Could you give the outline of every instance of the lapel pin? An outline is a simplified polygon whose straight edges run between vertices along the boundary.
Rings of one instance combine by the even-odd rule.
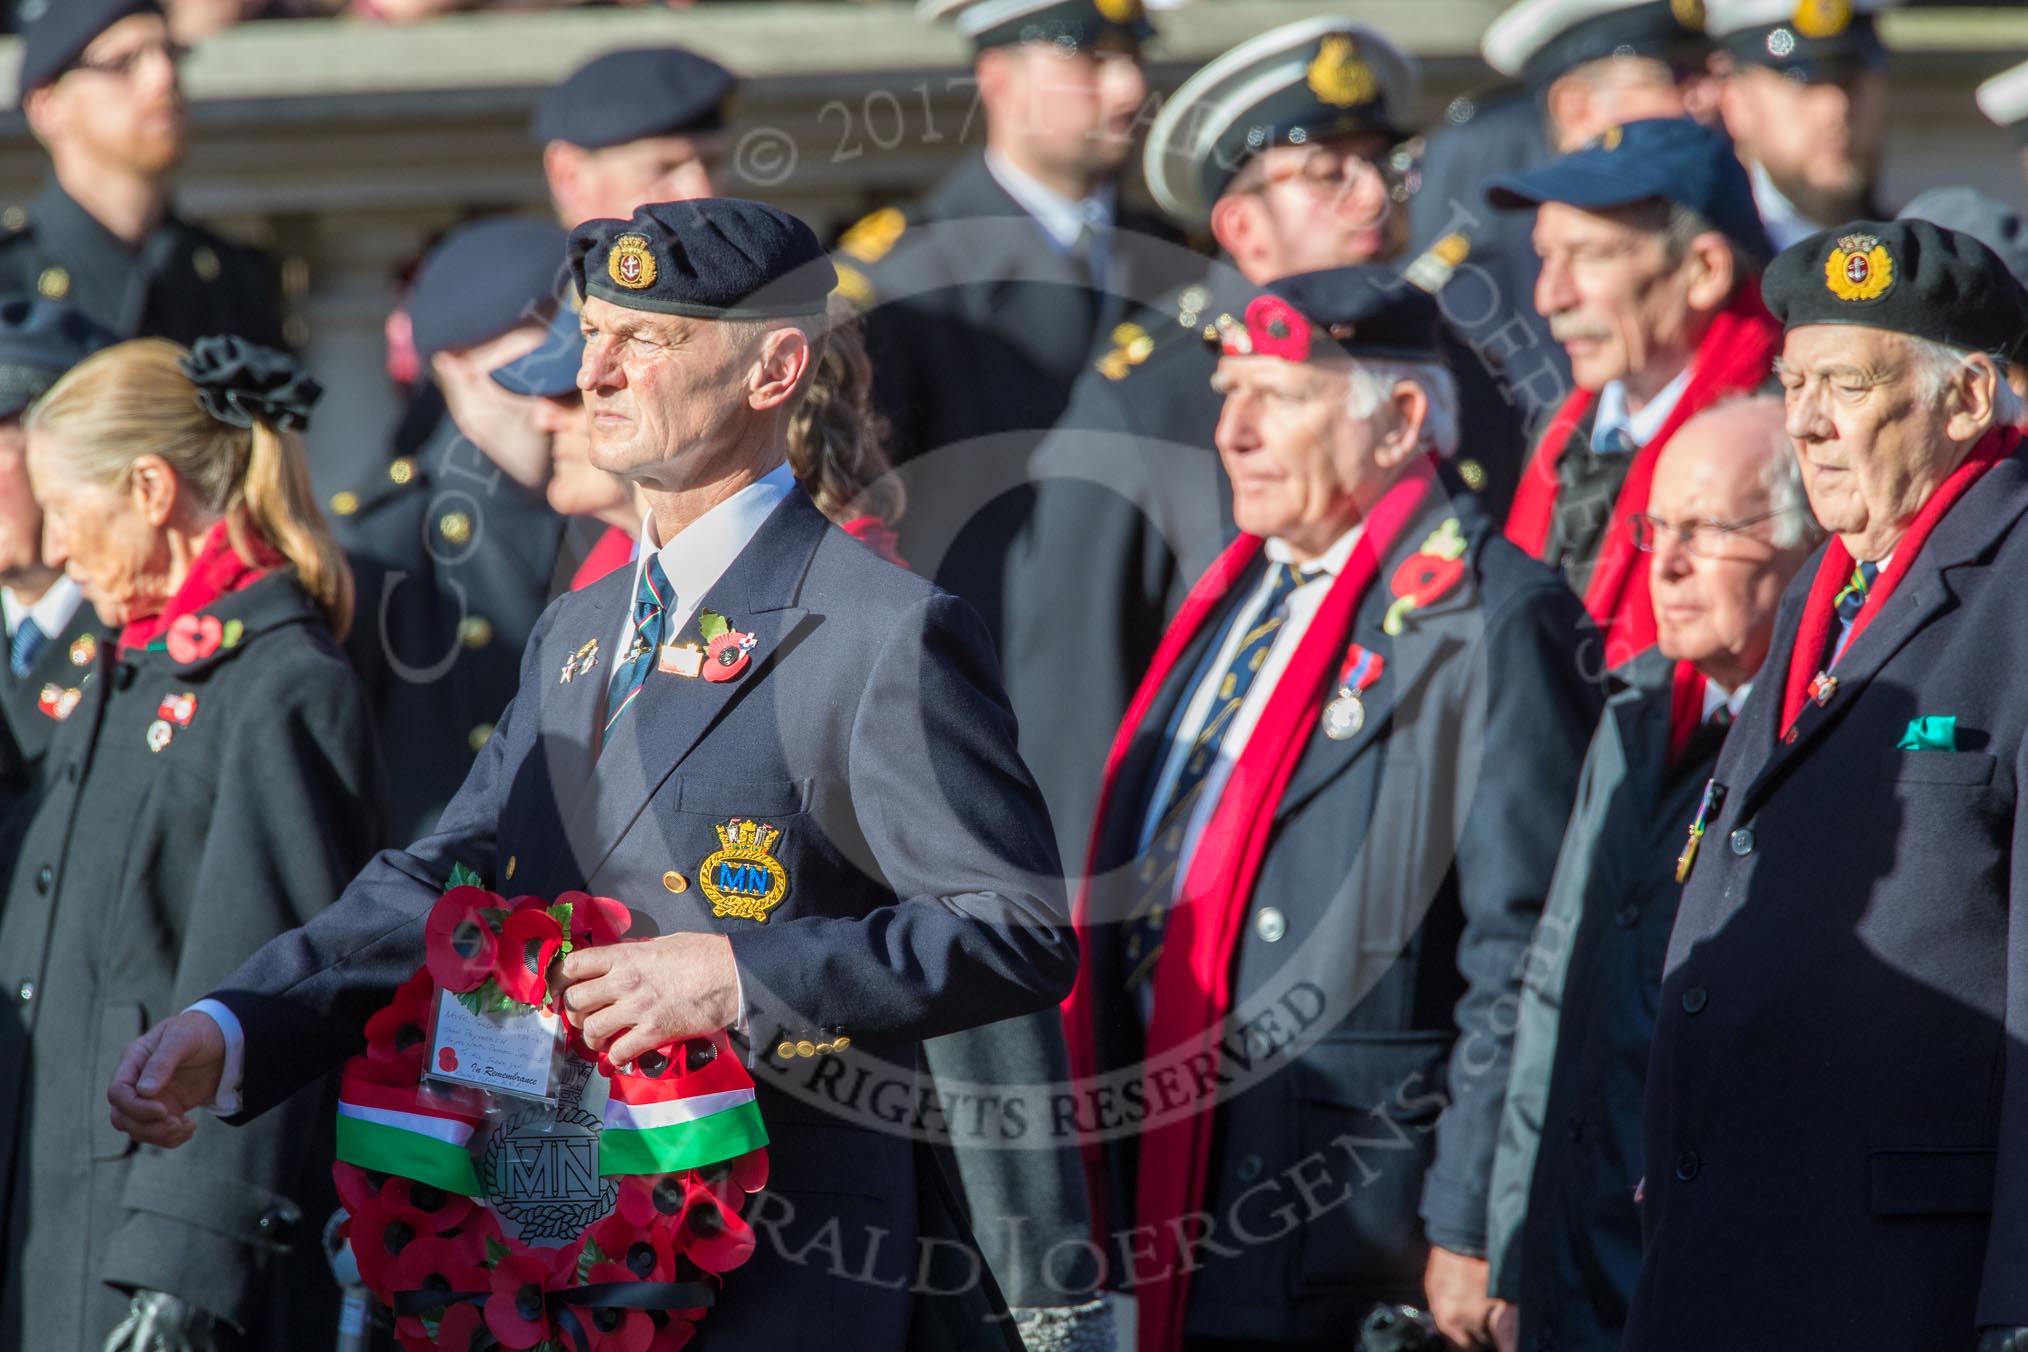
[[[69,648],[69,659],[74,666],[83,667],[90,666],[97,656],[97,641],[93,635],[85,634],[74,641]]]
[[[658,656],[658,670],[663,673],[689,678],[694,678],[704,674],[705,650],[695,643],[681,645],[670,643],[662,646]]]
[[[1811,681],[1808,687],[1808,696],[1820,707],[1827,706],[1833,696],[1838,685],[1838,679],[1821,670]]]
[[[146,742],[150,752],[159,753],[169,745],[173,736],[173,728],[167,720],[158,718],[150,724],[146,734]]]
[[[569,683],[578,676],[589,673],[597,664],[599,647],[598,640],[594,638],[581,645],[563,664],[560,676],[560,683]]]
[[[744,673],[758,641],[754,634],[733,630],[725,616],[706,610],[699,613],[698,631],[707,640],[702,674],[707,681],[718,683],[730,681]]]
[[[40,712],[59,722],[66,720],[74,711],[81,698],[81,689],[61,687],[53,683],[44,685],[38,695],[37,707]]]
[[[1725,786],[1713,779],[1707,781],[1696,816],[1689,829],[1687,842],[1677,861],[1675,880],[1680,884],[1685,883],[1693,870],[1702,840],[1707,831],[1712,819],[1721,807],[1727,792]]]
[[[165,695],[158,707],[158,719],[170,723],[179,728],[187,728],[197,708],[197,698],[194,692]]]

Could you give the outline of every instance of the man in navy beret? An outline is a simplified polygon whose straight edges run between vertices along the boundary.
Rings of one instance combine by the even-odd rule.
[[[1404,1303],[1431,1311],[1448,1346],[1486,1345],[1497,1309],[1487,1294],[1487,1193],[1522,955],[1539,912],[1598,701],[1576,657],[1587,630],[1580,607],[1552,570],[1526,558],[1452,491],[1437,459],[1457,449],[1457,393],[1442,360],[1436,302],[1380,265],[1285,277],[1213,324],[1224,407],[1216,435],[1242,533],[1199,580],[1166,636],[1113,744],[1093,834],[1093,870],[1076,903],[1084,966],[1067,1012],[1079,1125],[1107,1142],[1096,1188],[1103,1232],[1122,1237],[1109,1284],[1134,1293],[1144,1352],[1350,1348],[1369,1317],[1397,1318]]]
[[[578,69],[545,95],[534,116],[531,135],[543,148],[543,168],[559,218],[566,229],[595,218],[626,218],[639,205],[714,196],[725,152],[725,121],[737,82],[730,71],[706,57],[678,46],[620,50],[602,55]]]
[[[565,232],[548,221],[495,216],[450,231],[424,258],[406,303],[416,350],[429,375],[412,393],[414,409],[435,418],[417,450],[388,461],[383,451],[327,500],[336,533],[354,569],[361,604],[346,645],[373,701],[390,776],[390,815],[397,840],[424,834],[462,782],[478,750],[515,690],[521,651],[556,584],[566,524],[546,503],[550,438],[536,425],[534,401],[511,394],[490,379],[490,371],[541,344],[562,274]]]
[[[594,463],[637,484],[648,506],[637,564],[553,602],[528,643],[518,694],[432,836],[378,858],[316,922],[267,946],[197,1009],[169,1018],[131,1047],[110,1088],[116,1124],[159,1147],[188,1140],[201,1104],[241,1115],[262,1112],[357,1048],[363,1021],[422,962],[424,921],[456,865],[514,892],[552,897],[577,888],[622,900],[635,914],[633,942],[578,949],[552,973],[587,1043],[621,1066],[676,1041],[728,1030],[755,1064],[771,1177],[746,1214],[761,1244],[717,1289],[704,1340],[756,1352],[843,1352],[903,1348],[928,1296],[910,1287],[918,1266],[918,1177],[910,1134],[822,1093],[842,1072],[894,1081],[910,1099],[922,1039],[1052,1006],[1067,990],[1077,967],[1048,820],[1019,757],[987,636],[970,608],[834,528],[793,481],[786,428],[813,369],[835,271],[805,224],[761,203],[719,199],[657,206],[577,227],[569,243],[586,344],[579,380],[589,410]],[[750,842],[746,865],[714,870],[710,863],[735,836]],[[800,1261],[828,1244],[848,1258]]]
[[[172,206],[169,178],[185,147],[185,106],[177,69],[184,50],[174,42],[158,0],[59,0],[28,26],[21,45],[20,101],[30,129],[50,156],[51,173],[34,199],[0,210],[0,293],[26,293],[68,303],[120,338],[156,335],[185,343],[207,335],[230,332],[273,347],[283,343],[282,310],[275,269],[265,256],[181,219]]]
[[[1631,1352],[1707,1352],[1714,1348],[2007,1349],[2028,1345],[2028,867],[2022,794],[2028,779],[2028,641],[2020,579],[2028,569],[2028,471],[2005,371],[2028,326],[2028,301],[1999,258],[1971,237],[1918,220],[1855,220],[1794,244],[1766,272],[1765,299],[1785,331],[1777,370],[1811,508],[1831,537],[1785,593],[1771,650],[1713,771],[1665,964],[1647,1090],[1644,1264],[1624,1345]]]

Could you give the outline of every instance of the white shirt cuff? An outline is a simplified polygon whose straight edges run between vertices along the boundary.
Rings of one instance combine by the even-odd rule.
[[[244,1035],[240,1022],[228,1007],[215,1000],[207,998],[196,1002],[185,1011],[204,1014],[218,1025],[226,1045],[225,1061],[218,1090],[211,1102],[201,1106],[221,1116],[230,1116],[240,1111],[244,1063]]]

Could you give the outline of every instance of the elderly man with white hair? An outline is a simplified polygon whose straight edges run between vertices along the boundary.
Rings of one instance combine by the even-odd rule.
[[[1684,838],[1729,727],[1770,648],[1779,599],[1818,540],[1778,397],[1742,396],[1714,405],[1687,421],[1658,460],[1648,506],[1631,527],[1650,574],[1657,644],[1615,672],[1525,975],[1514,1056],[1494,1172],[1493,1288],[1519,1311],[1514,1345],[1572,1352],[1617,1352],[1640,1264],[1641,1107],[1663,955],[1681,891],[1676,879]]]
[[[1242,533],[1197,584],[1171,626],[1112,746],[1079,910],[1085,962],[1066,1013],[1077,1080],[1064,1122],[1103,1142],[1094,1197],[1113,1236],[1110,1283],[1136,1295],[1142,1352],[1342,1348],[1364,1320],[1416,1304],[1456,1343],[1489,1345],[1495,1309],[1486,1296],[1486,1201],[1520,962],[1541,904],[1598,700],[1577,659],[1588,621],[1557,575],[1501,539],[1438,465],[1455,440],[1454,385],[1440,361],[1435,301],[1385,268],[1370,265],[1282,278],[1217,327],[1223,410],[1216,435]]]
[[[2028,690],[2028,611],[2020,578],[2028,574],[2028,474],[2004,367],[2028,326],[2028,297],[1985,245],[1924,221],[1858,221],[1812,236],[1779,255],[1765,276],[1767,303],[1786,331],[1777,369],[1812,511],[1832,537],[1784,597],[1770,654],[1704,792],[1683,860],[1688,879],[1667,954],[1646,1097],[1645,1261],[1624,1341],[1629,1352],[1818,1347],[1867,1352],[2028,1346],[2028,878]]]

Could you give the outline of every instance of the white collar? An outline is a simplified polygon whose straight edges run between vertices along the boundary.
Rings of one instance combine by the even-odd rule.
[[[1721,706],[1726,708],[1734,721],[1739,717],[1751,689],[1752,680],[1742,683],[1736,690],[1728,691],[1717,683],[1707,678],[1701,717],[1702,721],[1708,721]]]
[[[1623,380],[1610,381],[1599,393],[1591,443],[1594,453],[1615,453],[1644,446],[1658,433],[1682,397],[1690,378],[1691,368],[1687,366],[1637,413],[1629,413],[1627,392]],[[1630,449],[1608,434],[1622,429],[1632,444]]]
[[[1089,197],[1072,199],[1036,179],[997,151],[989,149],[984,152],[985,163],[992,176],[1041,227],[1055,245],[1065,251],[1072,249],[1087,225],[1096,230],[1107,228],[1112,224],[1114,211],[1114,190],[1110,184],[1101,184]]]
[[[1306,563],[1296,565],[1304,577],[1305,585],[1321,576],[1335,577],[1342,572],[1363,534],[1363,519],[1343,534],[1320,556]],[[1279,564],[1294,564],[1293,552],[1283,540],[1271,538],[1265,543],[1264,552],[1270,561]]]
[[[654,549],[672,590],[671,615],[687,616],[750,542],[765,520],[797,485],[787,461],[711,508],[666,544],[657,544],[652,512],[645,514],[640,539],[643,546],[636,560],[634,586],[637,595],[648,549]]]
[[[47,638],[53,639],[63,633],[83,600],[81,589],[67,574],[60,574],[57,580],[37,602],[25,608],[11,589],[0,588],[0,611],[4,611],[5,627],[10,641],[24,617],[32,619]]]
[[[1756,206],[1773,247],[1778,252],[1818,231],[1819,225],[1805,217],[1801,211],[1776,185],[1765,169],[1757,162],[1748,166]]]

